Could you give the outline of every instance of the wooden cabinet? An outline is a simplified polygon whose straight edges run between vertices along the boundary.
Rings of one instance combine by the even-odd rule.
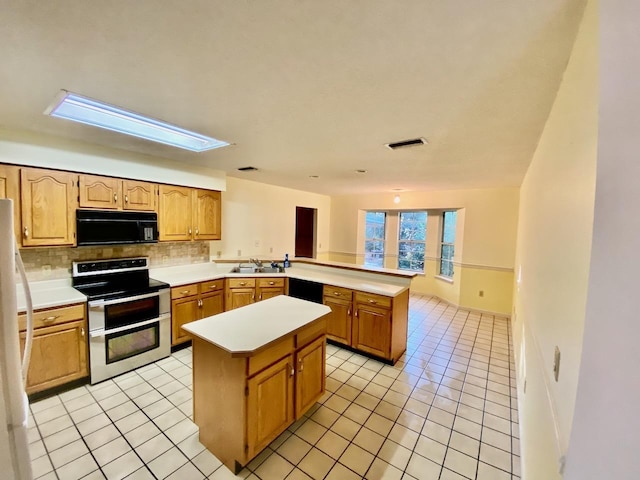
[[[321,317],[297,332],[292,332],[258,350],[241,355],[232,353],[197,337],[193,339],[194,409],[194,421],[199,428],[199,440],[204,445],[231,470],[237,472],[296,420],[302,417],[325,392],[325,343],[326,317]]]
[[[39,169],[23,168],[21,172],[21,195],[22,245],[26,247],[31,246],[44,246],[75,245],[75,211],[78,205],[77,174]]]
[[[68,383],[88,376],[87,350],[88,344],[86,336],[87,328],[85,308],[84,304],[41,311],[34,313],[34,337],[26,387],[27,394],[31,394]],[[26,335],[26,314],[22,314],[18,316],[21,350],[23,352]]]
[[[168,241],[211,240],[219,240],[221,236],[221,192],[165,185],[159,185],[159,241]]]
[[[259,301],[274,297],[280,295],[284,295],[286,290],[284,277],[250,277],[246,278],[231,278],[227,280],[226,299],[226,310],[232,310]]]
[[[336,342],[395,363],[406,349],[408,313],[408,290],[396,297],[390,297],[346,289],[325,284],[323,291],[323,303],[332,309],[327,321],[327,337]]]
[[[224,312],[224,280],[210,281],[171,288],[172,306],[172,346],[189,341],[190,337],[182,330],[182,326],[187,323]]]
[[[21,245],[20,208],[19,168],[18,167],[7,165],[0,165],[0,198],[8,198],[13,200],[14,206],[13,212],[15,236],[18,241]]]
[[[247,400],[247,436],[248,454],[251,458],[256,455],[262,450],[294,421],[294,383],[293,356],[289,355],[247,380],[248,393]]]
[[[157,185],[152,183],[132,180],[123,180],[118,178],[81,174],[79,178],[79,204],[81,208],[91,208],[121,210],[156,211]]]

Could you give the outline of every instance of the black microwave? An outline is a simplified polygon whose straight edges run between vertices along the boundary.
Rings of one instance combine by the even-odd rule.
[[[77,246],[107,245],[124,244],[157,243],[158,237],[157,212],[134,212],[91,210],[80,210],[76,210]]]

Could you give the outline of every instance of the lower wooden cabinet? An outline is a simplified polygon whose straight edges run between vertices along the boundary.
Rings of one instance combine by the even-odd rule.
[[[285,294],[286,290],[284,277],[249,277],[245,278],[230,278],[227,280],[226,297],[226,310],[231,310],[263,300]]]
[[[323,292],[323,303],[332,309],[327,322],[327,337],[334,341],[364,352],[395,363],[406,350],[408,319],[408,308],[409,294],[408,290],[395,297],[390,297],[325,285]]]
[[[88,376],[87,348],[88,350],[86,313],[84,304],[34,312],[34,336],[27,380],[26,393],[31,394],[68,383]],[[21,351],[23,351],[26,337],[26,314],[21,314],[18,318],[20,337]]]
[[[224,312],[224,279],[204,282],[171,288],[172,305],[171,309],[172,321],[172,346],[176,345],[189,341],[190,337],[182,330],[182,326],[190,322],[218,314]]]
[[[302,417],[325,392],[326,317],[322,317],[296,333],[288,335],[247,357],[238,357],[210,343],[195,337],[193,355],[194,389],[194,421],[199,427],[199,440],[231,470],[238,472],[296,420]]]

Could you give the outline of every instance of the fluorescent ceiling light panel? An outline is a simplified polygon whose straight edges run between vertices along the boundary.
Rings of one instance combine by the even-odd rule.
[[[113,131],[164,144],[197,152],[228,146],[229,143],[190,131],[168,123],[145,116],[95,100],[62,90],[49,108],[45,110],[44,114],[102,128]]]

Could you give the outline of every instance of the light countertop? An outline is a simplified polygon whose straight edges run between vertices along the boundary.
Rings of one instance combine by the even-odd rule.
[[[70,279],[53,280],[33,282],[29,282],[34,310],[44,309],[77,303],[83,303],[87,301],[87,297],[72,287]],[[22,284],[17,284],[16,287],[18,312],[22,312],[26,311],[26,302]]]
[[[321,269],[316,269],[312,266],[296,265],[286,269],[285,273],[252,274],[240,273],[229,273],[236,264],[226,263],[203,263],[197,264],[150,269],[150,277],[170,284],[172,287],[222,278],[247,277],[285,277],[301,279],[385,296],[394,297],[409,289],[410,279],[398,279],[398,277],[390,277],[386,278],[382,275],[376,275],[375,280],[369,275],[360,275],[356,272],[349,270],[342,270],[338,267],[332,268],[325,266]]]
[[[282,295],[237,309],[232,310],[184,325],[182,328],[189,333],[221,348],[235,356],[249,356],[264,346],[299,329],[325,315],[331,311],[328,306],[314,303]]]

